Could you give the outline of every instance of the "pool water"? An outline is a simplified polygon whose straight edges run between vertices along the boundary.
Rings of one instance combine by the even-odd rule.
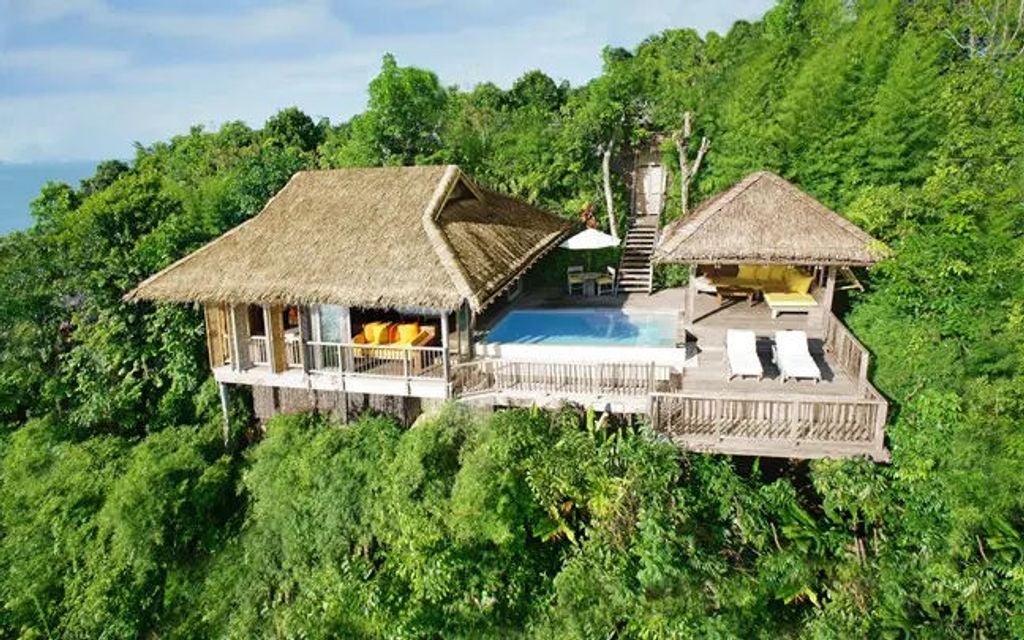
[[[675,313],[667,312],[642,312],[626,313],[620,310],[594,309],[568,310],[520,310],[509,312],[489,333],[485,342],[492,343],[571,345],[639,346],[675,347],[677,317]]]

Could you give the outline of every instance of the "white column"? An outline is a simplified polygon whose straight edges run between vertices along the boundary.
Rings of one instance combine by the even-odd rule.
[[[230,419],[228,393],[228,384],[221,382],[219,385],[219,394],[224,422],[223,427],[223,439],[225,447],[228,445],[230,432]]]

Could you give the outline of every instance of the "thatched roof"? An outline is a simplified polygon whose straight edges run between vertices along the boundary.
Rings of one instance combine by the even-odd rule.
[[[262,212],[138,285],[125,299],[191,302],[334,304],[368,307],[426,307],[455,310],[464,300],[479,311],[545,252],[555,246],[569,228],[569,222],[517,200],[476,186],[455,165],[300,171],[267,204]]]
[[[884,246],[855,225],[823,205],[808,194],[774,173],[764,171],[749,175],[731,188],[709,199],[689,215],[673,222],[663,230],[654,258],[659,263],[763,263],[871,265],[886,254]]]

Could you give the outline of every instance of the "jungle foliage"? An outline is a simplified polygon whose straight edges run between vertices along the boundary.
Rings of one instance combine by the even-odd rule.
[[[726,35],[672,29],[650,37],[633,50],[607,49],[601,76],[577,88],[532,70],[506,90],[486,83],[468,90],[442,86],[435,74],[385,57],[364,113],[336,126],[287,108],[255,130],[238,121],[137,148],[132,162],[106,161],[81,185],[48,184],[33,204],[34,227],[0,240],[0,635],[13,638],[252,637],[740,637],[1024,637],[1024,109],[1024,42],[1013,3],[876,0],[783,0],[757,22],[737,22]],[[845,298],[846,321],[874,354],[874,382],[892,400],[891,466],[851,460],[791,464],[684,454],[639,424],[594,428],[571,412],[514,411],[483,417],[453,406],[408,430],[372,415],[344,427],[314,416],[276,418],[261,441],[244,446],[248,413],[239,400],[231,447],[221,444],[216,392],[206,365],[201,316],[188,305],[123,304],[120,297],[140,280],[256,213],[295,171],[306,168],[453,162],[484,183],[572,217],[589,201],[603,218],[599,148],[610,142],[623,151],[655,131],[676,131],[688,109],[712,147],[694,184],[697,202],[759,168],[777,171],[888,243],[894,257],[863,275],[868,290]],[[673,194],[666,216],[680,209]]]

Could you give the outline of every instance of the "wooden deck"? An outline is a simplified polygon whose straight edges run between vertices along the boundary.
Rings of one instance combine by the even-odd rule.
[[[715,295],[701,294],[697,297],[693,322],[684,317],[686,289],[668,289],[653,293],[597,297],[567,296],[562,290],[535,291],[488,315],[481,326],[490,328],[509,310],[525,308],[617,308],[626,311],[672,311],[680,314],[678,341],[693,347],[696,363],[668,376],[658,375],[656,384],[646,379],[641,369],[622,369],[610,381],[586,366],[568,362],[543,365],[486,361],[461,365],[453,381],[455,394],[508,406],[527,405],[550,406],[561,401],[631,413],[649,414],[654,428],[686,449],[706,452],[803,458],[865,456],[881,461],[889,459],[883,437],[888,405],[867,379],[869,354],[836,317],[821,308],[812,314],[785,314],[773,319],[766,303],[729,300],[720,305]],[[771,353],[772,338],[778,330],[803,330],[808,334],[811,351],[822,373],[822,382],[781,381]],[[758,337],[758,354],[766,375],[761,380],[730,380],[723,347],[727,328],[753,330]]]

